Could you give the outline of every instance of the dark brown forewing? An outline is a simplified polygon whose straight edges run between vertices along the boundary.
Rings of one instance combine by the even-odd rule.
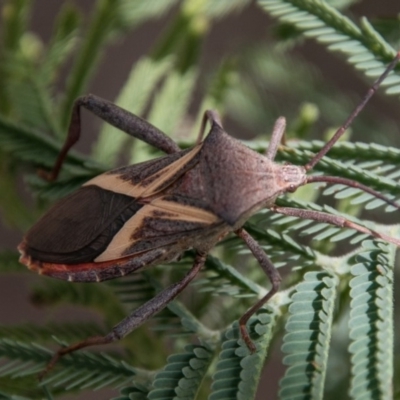
[[[97,255],[101,253],[111,240],[114,234],[123,226],[124,222],[128,219],[142,207],[134,198],[99,188],[95,186],[85,186],[54,205],[31,229],[26,235],[27,253],[34,258],[42,261],[58,263],[72,263],[92,261]]]
[[[125,223],[129,219],[141,208],[140,198],[151,196],[167,188],[197,163],[200,145],[192,149],[128,167],[121,168],[101,175],[88,182],[79,190],[57,203],[26,235],[25,242],[26,254],[37,260],[54,263],[80,263],[91,262],[104,251]]]
[[[155,198],[145,205],[134,215],[130,218],[119,232],[114,237],[104,252],[96,258],[95,262],[104,262],[166,246],[178,245],[179,249],[184,250],[195,245],[197,237],[207,237],[207,231],[221,225],[222,221],[213,213],[186,203],[190,203],[187,198],[183,201],[177,201],[175,195],[174,198],[168,195]]]

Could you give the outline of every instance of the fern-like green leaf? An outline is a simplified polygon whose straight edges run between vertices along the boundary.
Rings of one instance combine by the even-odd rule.
[[[163,369],[156,374],[153,384],[153,388],[146,397],[150,400],[165,400],[174,398],[179,399],[195,399],[202,381],[206,373],[213,358],[213,353],[206,347],[199,345],[186,346],[185,353],[175,354],[168,357],[167,363]]]
[[[161,78],[171,67],[171,60],[166,60],[155,62],[150,59],[146,58],[139,61],[132,70],[124,86],[123,90],[116,99],[116,104],[125,109],[137,115],[142,114],[156,86]],[[94,158],[109,166],[115,166],[118,155],[125,146],[127,141],[129,140],[129,136],[120,132],[115,128],[105,123],[93,151]],[[137,141],[133,145],[135,149],[137,146],[144,147]],[[148,154],[140,154],[141,159],[149,155]]]
[[[246,6],[247,6],[250,1],[248,0],[220,0],[216,2],[212,0],[208,0],[206,3],[206,12],[210,17],[215,18],[222,18],[227,15],[234,12],[238,12]]]
[[[393,378],[393,315],[392,311],[393,293],[393,277],[394,251],[393,247],[385,243],[376,241],[364,241],[362,249],[355,258],[351,271],[353,277],[350,282],[351,307],[349,324],[351,343],[349,349],[351,354],[352,374],[350,394],[353,399],[391,398]]]
[[[260,287],[251,280],[247,278],[242,274],[235,268],[215,257],[208,255],[206,263],[207,268],[217,274],[216,277],[210,277],[210,280],[216,279],[218,276],[218,279],[223,279],[228,281],[235,286],[238,293],[243,293],[237,289],[242,289],[243,292],[248,292],[258,295],[262,291]],[[223,293],[227,288],[225,287],[219,292]],[[221,290],[217,287],[211,290]],[[218,286],[222,286],[219,282]]]
[[[10,395],[1,391],[0,392],[0,400],[30,400],[29,398],[20,396]]]
[[[251,337],[258,349],[256,353],[250,354],[249,350],[244,342],[240,337],[238,324],[236,323],[226,331],[222,340],[222,347],[213,377],[212,392],[209,397],[209,400],[227,400],[232,399],[249,400],[255,397],[257,386],[268,349],[276,319],[280,312],[278,308],[274,308],[269,306],[259,311],[256,316],[252,317],[249,322],[248,326]]]
[[[13,326],[4,326],[0,325],[0,338],[10,338],[16,341],[25,342],[49,342],[49,338],[53,336],[57,337],[59,340],[63,340],[73,342],[80,340],[85,337],[95,336],[104,333],[104,328],[95,323],[91,322],[86,323],[80,322],[79,324],[75,323],[64,323],[60,324],[52,323],[43,326],[39,326],[29,323]]]
[[[60,125],[62,129],[66,129],[68,125],[73,102],[83,93],[84,93],[90,78],[100,59],[108,42],[116,32],[118,20],[116,17],[121,1],[119,0],[114,1],[104,0],[95,4],[91,13],[91,19],[87,26],[87,30],[84,41],[82,43],[70,74],[61,110],[61,121]]]
[[[197,71],[191,69],[182,74],[178,72],[171,72],[165,82],[162,89],[153,103],[149,115],[149,119],[154,125],[159,127],[165,132],[170,135],[175,132],[179,122],[181,122],[187,110],[190,103],[190,97],[193,90],[197,75]],[[175,139],[177,138],[175,134]]]
[[[110,400],[148,400],[148,399],[147,395],[150,389],[148,386],[139,383],[135,383],[132,385],[130,385],[121,389],[120,392],[120,396],[112,399]]]
[[[348,61],[363,71],[368,76],[378,76],[384,71],[384,64],[380,61],[382,57],[386,62],[394,58],[396,52],[374,29],[367,20],[363,19],[360,27],[356,26],[351,20],[340,13],[326,2],[318,0],[258,0],[259,5],[273,16],[278,18],[283,22],[291,24],[303,32],[305,36],[314,38],[328,47],[331,51],[339,51],[346,54]],[[398,74],[392,73],[383,85],[388,86],[386,93],[391,94],[397,94],[400,90],[400,78]]]
[[[175,0],[166,0],[162,1],[154,0],[149,0],[144,2],[139,0],[119,0],[118,15],[119,22],[122,27],[131,26],[135,26],[139,24],[139,23],[143,23],[152,18],[159,18],[174,6],[179,1]]]
[[[41,384],[55,387],[60,386],[67,391],[78,388],[82,388],[98,389],[102,387],[115,387],[119,385],[127,384],[134,376],[140,376],[144,374],[144,378],[147,378],[147,374],[142,371],[134,369],[124,362],[115,360],[111,356],[99,355],[81,352],[62,359],[59,364],[62,368],[55,371],[44,379]],[[36,375],[45,368],[47,362],[49,362],[52,352],[49,350],[34,344],[23,343],[6,339],[0,339],[0,357],[7,360],[2,366],[0,376],[22,377],[29,375]]]
[[[46,284],[35,288],[32,297],[33,302],[38,305],[51,305],[62,303],[66,303],[88,307],[94,309],[99,309],[110,323],[115,323],[122,319],[125,315],[123,307],[114,294],[106,287],[102,285],[93,285],[79,284],[69,285],[68,282],[52,280]]]
[[[323,398],[323,393],[333,317],[334,306],[336,294],[336,288],[338,281],[336,277],[326,272],[310,272],[305,274],[304,281],[298,284],[292,298],[292,303],[289,307],[290,314],[285,328],[287,332],[283,340],[282,351],[287,354],[283,360],[284,364],[289,366],[280,384],[281,388],[280,393],[281,398],[291,400],[308,398],[317,400]]]
[[[59,68],[65,61],[76,45],[78,40],[78,30],[80,23],[80,14],[78,10],[70,4],[65,4],[58,16],[55,26],[55,32],[51,43],[41,66],[39,80],[45,83],[52,83],[57,76]]]
[[[60,144],[53,139],[34,130],[19,126],[8,120],[0,117],[0,143],[2,150],[11,154],[17,159],[44,167],[52,167],[59,152]],[[75,174],[80,167],[82,173],[82,166],[86,164],[86,160],[82,157],[71,151],[64,166],[67,172],[70,167]],[[88,171],[85,167],[83,170]]]

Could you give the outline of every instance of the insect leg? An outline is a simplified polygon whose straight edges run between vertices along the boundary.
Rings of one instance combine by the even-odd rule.
[[[242,228],[234,232],[246,243],[246,244],[270,280],[272,285],[272,287],[269,292],[248,310],[239,320],[239,326],[242,338],[251,352],[253,353],[257,350],[249,335],[246,325],[251,316],[255,313],[278,291],[281,281],[281,276],[262,248],[248,232]]]
[[[165,289],[124,319],[113,328],[111,332],[104,336],[91,337],[85,340],[61,349],[57,351],[44,370],[39,377],[41,379],[50,371],[62,356],[83,348],[95,345],[108,344],[119,340],[138,327],[155,314],[167,306],[194,278],[205,263],[206,255],[198,253],[195,258],[194,264],[181,281],[174,283]]]
[[[265,155],[268,159],[272,161],[274,160],[280,144],[285,141],[281,139],[283,139],[286,126],[286,119],[283,117],[279,117],[276,121],[273,129],[270,142],[268,148],[265,153]]]
[[[353,222],[341,216],[339,216],[317,211],[285,207],[271,206],[271,211],[285,215],[298,217],[304,219],[308,219],[316,221],[338,226],[342,228],[350,228],[360,232],[368,234],[394,244],[400,247],[400,240],[378,232]]]
[[[81,97],[76,100],[73,106],[71,117],[66,140],[59,154],[52,171],[46,174],[41,175],[46,179],[51,181],[56,179],[66,156],[71,147],[79,140],[81,133],[81,107],[86,108],[97,116],[119,129],[130,135],[147,143],[159,149],[168,154],[180,151],[181,150],[175,142],[161,131],[143,119],[102,98],[90,94]]]

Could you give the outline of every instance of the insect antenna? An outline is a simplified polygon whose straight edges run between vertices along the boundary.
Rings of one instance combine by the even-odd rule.
[[[360,103],[349,116],[342,126],[338,129],[334,135],[321,149],[304,167],[308,171],[312,169],[325,155],[333,146],[349,127],[355,118],[365,106],[370,99],[376,92],[381,84],[392,70],[395,68],[400,59],[400,52],[398,52],[395,57],[382,74],[374,83],[369,89],[362,101]]]
[[[349,127],[355,118],[365,106],[370,99],[376,92],[381,84],[398,63],[400,59],[400,52],[398,52],[393,60],[386,68],[382,74],[373,84],[369,89],[362,101],[360,103],[349,116],[343,125],[337,130],[333,136],[320,150],[308,163],[304,165],[305,170],[308,171],[312,169],[329,151]],[[341,184],[359,189],[374,196],[375,197],[382,200],[400,210],[400,205],[378,192],[356,181],[345,178],[332,176],[308,176],[305,184],[319,182]]]

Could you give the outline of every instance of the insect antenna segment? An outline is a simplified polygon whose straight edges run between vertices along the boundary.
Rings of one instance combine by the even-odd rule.
[[[400,52],[398,52],[395,57],[369,89],[361,102],[348,117],[342,126],[338,128],[338,129],[333,136],[308,163],[304,165],[305,170],[308,171],[312,170],[317,163],[324,157],[346,131],[354,120],[371,98],[377,91],[381,84],[395,67],[396,67],[400,60]],[[308,176],[305,184],[317,182],[334,183],[356,188],[372,195],[377,198],[382,200],[400,210],[400,205],[394,201],[374,190],[356,181],[346,178],[331,176]]]
[[[400,59],[400,50],[392,61],[387,67],[382,74],[373,84],[369,89],[364,98],[360,103],[349,116],[342,126],[337,130],[333,136],[322,148],[304,167],[308,171],[312,169],[326,154],[334,145],[346,131],[356,117],[366,105],[370,99],[377,91],[379,87],[389,74],[397,65]]]

